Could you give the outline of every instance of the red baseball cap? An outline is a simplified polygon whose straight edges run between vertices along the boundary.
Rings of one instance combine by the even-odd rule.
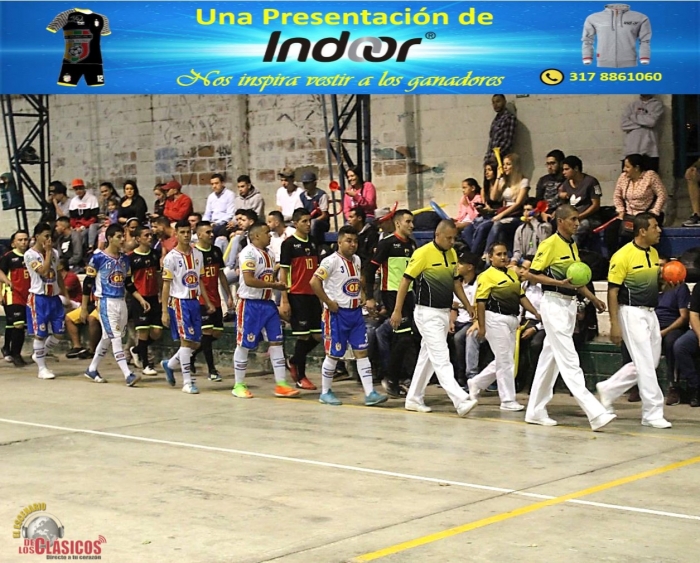
[[[80,187],[85,188],[85,185],[82,179],[76,178],[77,179],[73,179],[71,183],[71,187],[74,188]]]
[[[172,180],[165,185],[163,189],[167,192],[171,189],[174,189],[181,190],[182,188],[181,184],[175,180]]]

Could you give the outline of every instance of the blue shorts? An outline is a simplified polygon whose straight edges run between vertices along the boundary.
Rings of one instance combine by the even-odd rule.
[[[283,335],[281,322],[276,304],[272,300],[240,299],[237,306],[237,345],[249,349],[255,349],[263,338],[269,342],[283,342]]]
[[[329,356],[337,358],[342,358],[345,354],[348,342],[353,350],[364,350],[368,348],[368,344],[366,328],[361,308],[351,309],[341,309],[336,313],[331,313],[328,309],[324,309],[323,316],[323,332],[325,352]]]
[[[173,340],[185,340],[198,343],[201,341],[202,331],[202,325],[200,307],[198,299],[180,299],[171,297],[168,304],[168,308],[170,319],[170,327]]]
[[[59,295],[48,296],[29,293],[27,304],[27,328],[29,336],[36,336],[43,339],[49,336],[49,326],[52,334],[59,335],[65,333],[65,312]]]

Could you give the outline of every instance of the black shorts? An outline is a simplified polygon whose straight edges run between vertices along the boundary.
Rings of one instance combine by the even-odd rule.
[[[320,301],[315,295],[297,294],[289,294],[288,298],[291,310],[291,325],[293,334],[298,336],[313,333],[321,333],[321,322],[323,311]]]
[[[61,68],[58,80],[58,85],[75,86],[79,83],[80,78],[84,76],[87,86],[100,86],[104,85],[103,64],[78,64],[64,63]]]
[[[221,307],[217,308],[213,313],[209,314],[205,305],[200,305],[202,325],[202,329],[210,329],[219,330],[223,331],[224,327],[222,311]]]
[[[6,319],[6,326],[21,326],[26,325],[26,305],[12,304],[14,305],[5,305],[4,308]]]
[[[134,300],[131,309],[132,312],[131,317],[134,321],[136,330],[144,330],[154,328],[163,328],[162,319],[162,306],[158,300],[158,296],[143,297],[150,305],[149,311],[144,311],[140,304]]]

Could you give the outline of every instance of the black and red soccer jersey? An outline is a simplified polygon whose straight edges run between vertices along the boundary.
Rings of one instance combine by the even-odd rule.
[[[24,256],[15,250],[11,250],[2,256],[0,260],[0,269],[9,279],[12,284],[12,291],[6,291],[3,297],[3,304],[8,305],[26,305],[30,286],[30,280],[29,273],[25,265]]]
[[[281,248],[280,265],[289,269],[288,278],[289,293],[294,294],[299,294],[314,295],[310,282],[319,264],[316,244],[309,239],[305,240],[298,238],[295,234],[285,240],[282,244]]]
[[[49,31],[56,32],[60,29],[64,30],[65,48],[63,62],[69,64],[102,64],[102,57],[100,45],[101,36],[111,34],[107,17],[88,10],[76,9],[75,8],[59,13],[47,27]]]
[[[196,247],[202,254],[203,260],[204,273],[200,276],[202,280],[208,296],[213,306],[217,308],[221,307],[221,299],[219,289],[219,273],[225,265],[222,252],[219,247],[213,246],[207,250],[202,249],[198,244]],[[204,305],[205,301],[203,296],[199,297],[200,304]]]
[[[160,261],[156,252],[152,250],[145,254],[136,250],[128,254],[130,262],[132,278],[135,286],[139,294],[143,297],[150,297],[157,296],[159,292],[159,288],[158,275],[161,270]]]

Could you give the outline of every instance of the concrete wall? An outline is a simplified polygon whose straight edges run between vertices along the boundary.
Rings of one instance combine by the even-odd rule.
[[[51,96],[52,177],[67,182],[79,176],[92,186],[106,179],[120,186],[127,178],[135,178],[148,202],[152,202],[151,189],[156,182],[177,178],[201,209],[209,192],[209,176],[215,172],[226,172],[229,186],[234,186],[237,175],[247,173],[266,198],[268,208],[273,209],[277,170],[286,165],[318,168],[322,188],[328,176],[321,96]],[[372,96],[373,181],[378,188],[380,207],[397,201],[416,209],[434,197],[451,212],[456,210],[462,178],[472,176],[482,181],[481,165],[493,114],[489,96]],[[623,135],[619,127],[620,115],[632,96],[537,96],[508,100],[519,121],[515,147],[533,184],[544,172],[545,153],[556,147],[583,160],[585,170],[599,179],[604,190],[603,204],[611,204],[615,181],[619,173]],[[667,110],[658,129],[662,164],[661,175],[670,192],[675,191],[672,170],[673,153],[670,96],[660,96]],[[0,212],[0,235],[6,235],[14,229],[14,213]],[[0,168],[7,169],[5,148],[0,153]]]

